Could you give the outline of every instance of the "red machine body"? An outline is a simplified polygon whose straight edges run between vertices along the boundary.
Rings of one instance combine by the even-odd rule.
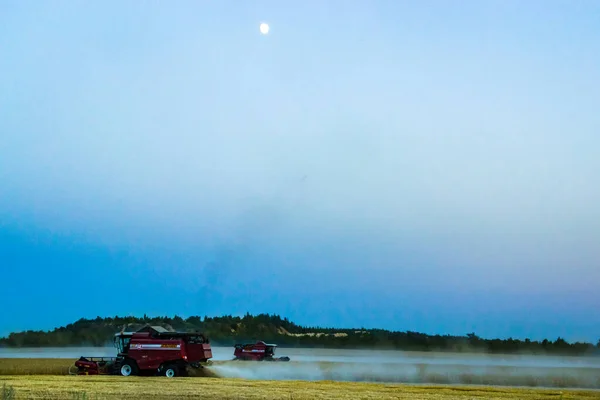
[[[256,343],[242,344],[236,344],[234,347],[234,359],[239,360],[262,361],[290,361],[289,357],[282,357],[276,358],[275,355],[276,344],[268,344],[263,341],[257,341]]]
[[[78,369],[77,373],[94,375],[99,374],[120,374],[124,376],[153,374],[157,373],[169,377],[185,375],[188,367],[200,368],[202,363],[207,362],[212,356],[212,351],[209,340],[202,333],[171,332],[159,327],[152,327],[148,326],[134,333],[120,333],[115,336],[115,346],[119,350],[116,358],[81,357],[75,364]]]

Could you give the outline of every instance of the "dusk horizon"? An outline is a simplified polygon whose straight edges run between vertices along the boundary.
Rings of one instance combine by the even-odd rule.
[[[466,1],[459,8],[440,1],[417,2],[371,1],[281,3],[269,1],[244,4],[231,2],[125,3],[110,1],[90,3],[4,1],[0,6],[0,265],[1,277],[0,337],[26,330],[51,330],[83,318],[123,316],[161,316],[277,314],[301,325],[341,328],[370,328],[492,338],[581,341],[596,344],[600,338],[600,156],[600,32],[598,3]]]

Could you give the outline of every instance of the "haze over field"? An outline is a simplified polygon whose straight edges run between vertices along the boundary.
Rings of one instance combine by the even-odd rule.
[[[88,3],[45,3],[12,0],[0,3],[0,264],[4,283],[0,292],[0,336],[24,329],[49,329],[85,317],[124,315],[203,315],[277,312],[302,325],[373,327],[457,335],[473,331],[482,336],[598,341],[600,334],[600,177],[600,113],[600,4],[593,2],[463,1],[460,8],[436,1],[407,3],[391,1],[228,2],[126,3],[111,1]],[[261,36],[258,26],[267,20],[270,34]],[[82,291],[90,291],[83,301],[76,296]]]

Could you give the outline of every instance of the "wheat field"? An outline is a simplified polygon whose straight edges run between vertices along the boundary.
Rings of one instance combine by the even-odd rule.
[[[5,375],[69,375],[69,368],[74,365],[74,360],[69,359],[43,358],[28,359],[26,358],[0,358],[0,376]]]
[[[4,385],[13,389],[13,399],[146,399],[259,399],[264,400],[287,399],[305,400],[314,399],[426,399],[430,400],[513,399],[531,400],[586,399],[600,399],[600,392],[587,391],[501,388],[481,387],[395,385],[372,383],[345,383],[326,381],[315,382],[301,381],[264,381],[216,378],[182,378],[144,377],[96,376],[6,376],[0,376],[0,388]]]
[[[0,391],[3,385],[7,388],[5,397],[0,396],[0,400],[25,399],[197,399],[294,399],[298,400],[321,399],[420,399],[443,400],[460,399],[464,400],[479,399],[521,399],[525,400],[550,399],[600,399],[600,391],[582,390],[545,389],[471,386],[421,385],[320,381],[315,382],[295,380],[250,380],[238,378],[191,377],[170,379],[163,377],[80,376],[68,376],[69,367],[73,365],[73,359],[0,359]]]

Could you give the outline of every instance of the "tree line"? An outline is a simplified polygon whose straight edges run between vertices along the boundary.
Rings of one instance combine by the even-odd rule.
[[[146,325],[157,325],[177,331],[202,332],[207,335],[214,346],[232,346],[237,343],[252,342],[258,340],[274,342],[283,347],[343,348],[364,349],[390,349],[410,351],[433,351],[542,354],[581,355],[600,354],[600,340],[597,344],[582,342],[570,343],[559,337],[554,341],[546,339],[541,341],[510,339],[484,339],[471,332],[463,336],[443,335],[430,335],[418,332],[360,328],[350,329],[338,329],[323,327],[303,327],[277,315],[264,314],[254,315],[248,313],[243,317],[227,315],[218,317],[192,316],[185,319],[179,316],[169,317],[113,317],[89,319],[82,319],[51,331],[28,331],[13,333],[4,338],[0,338],[0,347],[52,347],[75,346],[102,346],[111,345],[115,334],[121,331],[134,331]]]

